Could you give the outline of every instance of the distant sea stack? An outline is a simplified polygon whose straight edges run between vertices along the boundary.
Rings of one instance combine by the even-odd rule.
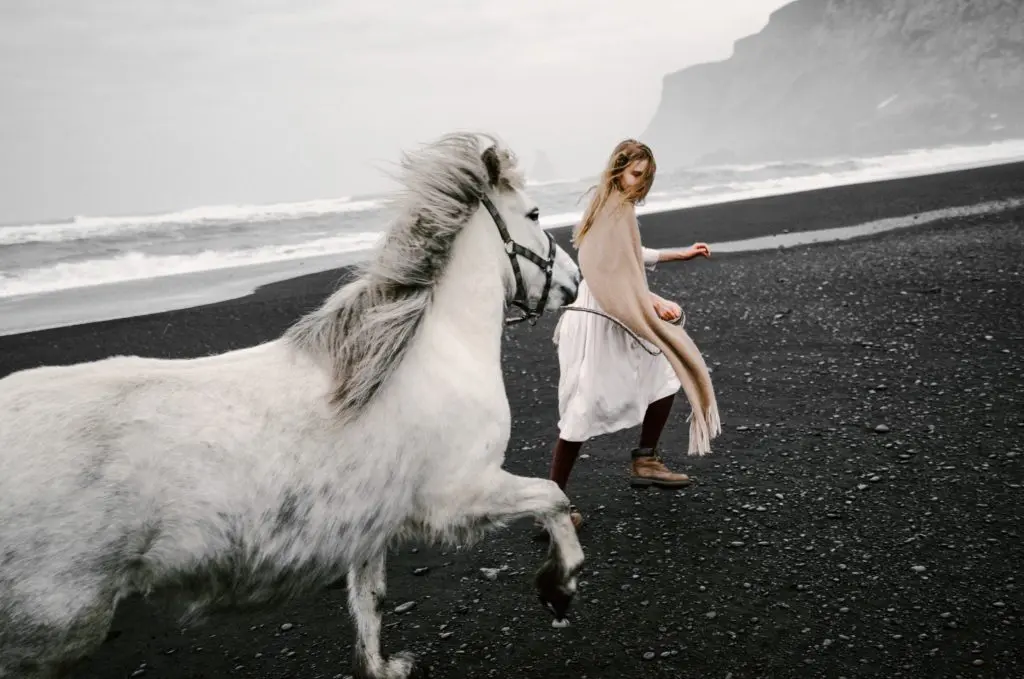
[[[542,151],[538,151],[529,179],[541,182],[551,181],[557,178],[553,165],[547,155]]]
[[[666,167],[887,153],[914,148],[1024,137],[1024,0],[797,0],[775,11],[763,31],[736,41],[733,56],[723,61],[692,66],[664,77],[661,103],[643,136]]]

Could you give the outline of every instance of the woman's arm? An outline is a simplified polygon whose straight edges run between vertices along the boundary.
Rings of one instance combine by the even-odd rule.
[[[650,250],[651,253],[656,253],[656,258],[652,261],[648,259],[648,249],[645,248],[645,262],[650,263],[656,262],[685,261],[699,256],[710,257],[710,248],[704,243],[697,243],[687,248],[679,248],[655,250]]]

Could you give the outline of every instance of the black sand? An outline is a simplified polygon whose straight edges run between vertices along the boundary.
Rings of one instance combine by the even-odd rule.
[[[437,677],[1024,677],[1021,514],[1024,474],[1024,210],[906,230],[864,240],[666,265],[650,276],[652,287],[687,310],[688,328],[712,366],[726,429],[709,458],[686,458],[686,404],[680,403],[663,439],[668,462],[692,474],[696,484],[681,492],[630,490],[624,473],[635,430],[596,440],[587,446],[568,489],[589,520],[582,535],[588,561],[571,628],[555,631],[532,595],[531,577],[544,552],[525,523],[498,533],[468,553],[406,548],[391,558],[385,649],[422,652]],[[353,637],[341,588],[262,614],[220,618],[186,631],[137,602],[124,604],[109,643],[75,675],[81,677],[250,677],[341,677],[348,674]],[[0,338],[0,374],[44,363],[67,363],[127,352],[156,356],[194,356],[244,346],[276,336],[302,312],[319,303],[340,275],[336,271],[269,286],[251,297],[192,310]],[[1016,165],[787,196],[642,218],[646,243],[655,247],[829,227],[1006,197],[1024,197],[1024,165]],[[557,362],[550,340],[555,318],[509,330],[505,347],[506,380],[515,422],[506,465],[515,472],[545,476],[556,423]],[[405,615],[390,610],[407,600],[417,605]],[[479,568],[504,568],[493,582]]]

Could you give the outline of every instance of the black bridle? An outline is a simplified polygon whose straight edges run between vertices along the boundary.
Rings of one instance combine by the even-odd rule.
[[[480,194],[481,201],[490,214],[504,243],[505,250],[509,258],[515,279],[516,291],[510,303],[524,312],[522,317],[505,318],[506,325],[529,321],[532,325],[543,314],[552,287],[554,262],[557,252],[555,241],[549,232],[544,231],[548,241],[548,254],[546,259],[517,243],[512,238],[503,219],[491,200],[486,195]],[[545,274],[545,281],[540,298],[534,308],[530,307],[528,293],[518,260],[519,257],[523,257],[534,263]]]

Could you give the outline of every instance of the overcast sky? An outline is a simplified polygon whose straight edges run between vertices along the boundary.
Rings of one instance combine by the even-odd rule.
[[[389,188],[383,170],[396,161],[400,150],[461,127],[494,131],[510,143],[530,169],[539,150],[545,150],[559,174],[596,174],[611,145],[621,137],[640,134],[656,108],[663,75],[693,63],[727,57],[735,39],[759,30],[781,0],[374,0],[1,0],[0,11],[0,222],[161,211],[213,204],[279,202],[343,196]]]

